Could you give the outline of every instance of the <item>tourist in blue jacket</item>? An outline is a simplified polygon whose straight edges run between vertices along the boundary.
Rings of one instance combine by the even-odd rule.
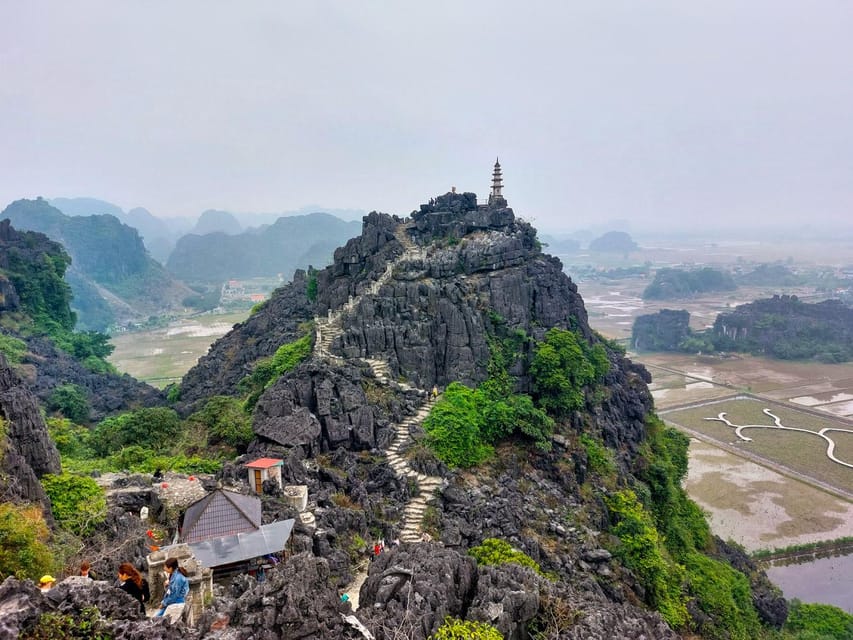
[[[165,563],[165,570],[169,577],[166,588],[166,592],[161,602],[160,608],[155,615],[157,617],[162,617],[167,607],[174,604],[184,604],[189,591],[189,583],[187,579],[185,570],[179,566],[176,558],[168,558]]]

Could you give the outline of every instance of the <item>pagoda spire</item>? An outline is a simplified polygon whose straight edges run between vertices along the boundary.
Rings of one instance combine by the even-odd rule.
[[[489,198],[489,205],[492,206],[498,206],[496,205],[506,206],[506,201],[502,194],[502,172],[498,157],[496,160],[493,171],[491,192]]]

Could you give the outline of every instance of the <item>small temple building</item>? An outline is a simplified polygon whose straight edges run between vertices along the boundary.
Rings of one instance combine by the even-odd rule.
[[[249,486],[253,488],[256,493],[261,494],[263,491],[263,482],[267,480],[272,480],[276,481],[279,487],[282,487],[282,478],[281,469],[283,465],[283,460],[272,458],[260,458],[250,462],[245,465],[248,470],[248,478]]]

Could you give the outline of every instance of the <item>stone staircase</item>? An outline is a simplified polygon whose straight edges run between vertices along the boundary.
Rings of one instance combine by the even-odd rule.
[[[402,453],[405,446],[410,441],[412,428],[420,425],[432,409],[430,403],[425,403],[414,416],[408,417],[396,425],[397,433],[386,453],[389,464],[399,476],[417,481],[418,493],[412,497],[405,507],[401,524],[400,541],[405,542],[416,542],[422,540],[421,524],[429,502],[434,496],[435,491],[444,484],[442,478],[419,473],[410,467]]]
[[[399,476],[417,482],[418,492],[406,504],[400,524],[399,539],[403,542],[417,542],[423,539],[421,528],[424,515],[435,492],[444,482],[442,478],[422,474],[412,469],[403,455],[406,444],[410,441],[412,428],[419,426],[429,413],[428,392],[391,378],[389,365],[386,360],[377,358],[360,358],[369,365],[379,383],[405,391],[417,391],[425,401],[416,414],[408,417],[395,425],[396,434],[386,453],[389,464]],[[338,309],[329,311],[326,318],[315,317],[315,338],[314,355],[334,364],[344,363],[344,358],[331,353],[332,344],[343,334],[343,317],[355,309],[364,295],[376,295],[382,286],[391,280],[394,270],[400,263],[417,255],[423,257],[423,249],[416,246],[407,233],[411,225],[403,224],[395,228],[395,236],[405,249],[404,253],[388,264],[385,271],[366,290],[356,297],[350,296],[347,302]],[[368,572],[365,565],[357,571],[353,581],[348,587],[347,591],[354,610],[358,610],[358,592]]]
[[[420,528],[428,502],[433,496],[436,489],[442,486],[443,478],[424,475],[412,469],[402,454],[406,444],[410,441],[412,428],[418,426],[429,413],[431,407],[425,402],[414,416],[408,417],[396,425],[396,434],[387,452],[388,462],[399,476],[416,481],[419,491],[406,505],[401,523],[400,541],[413,542],[421,540],[422,535]],[[409,224],[400,224],[395,230],[395,236],[404,248],[404,253],[388,264],[384,272],[366,290],[356,297],[350,296],[347,302],[338,309],[329,311],[326,318],[315,318],[315,355],[333,363],[342,363],[345,359],[331,353],[331,347],[343,331],[343,317],[354,310],[365,295],[376,295],[382,286],[391,280],[395,267],[405,260],[423,251],[416,246],[408,234]],[[388,361],[376,358],[360,358],[370,366],[379,383],[405,391],[419,391],[423,398],[429,398],[428,392],[403,382],[392,380]]]

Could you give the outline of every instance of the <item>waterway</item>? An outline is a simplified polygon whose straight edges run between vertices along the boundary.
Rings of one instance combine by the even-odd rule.
[[[771,581],[781,588],[785,597],[789,600],[795,598],[807,603],[822,603],[835,605],[849,613],[853,612],[853,555],[818,558],[803,563],[767,567],[766,572]]]

